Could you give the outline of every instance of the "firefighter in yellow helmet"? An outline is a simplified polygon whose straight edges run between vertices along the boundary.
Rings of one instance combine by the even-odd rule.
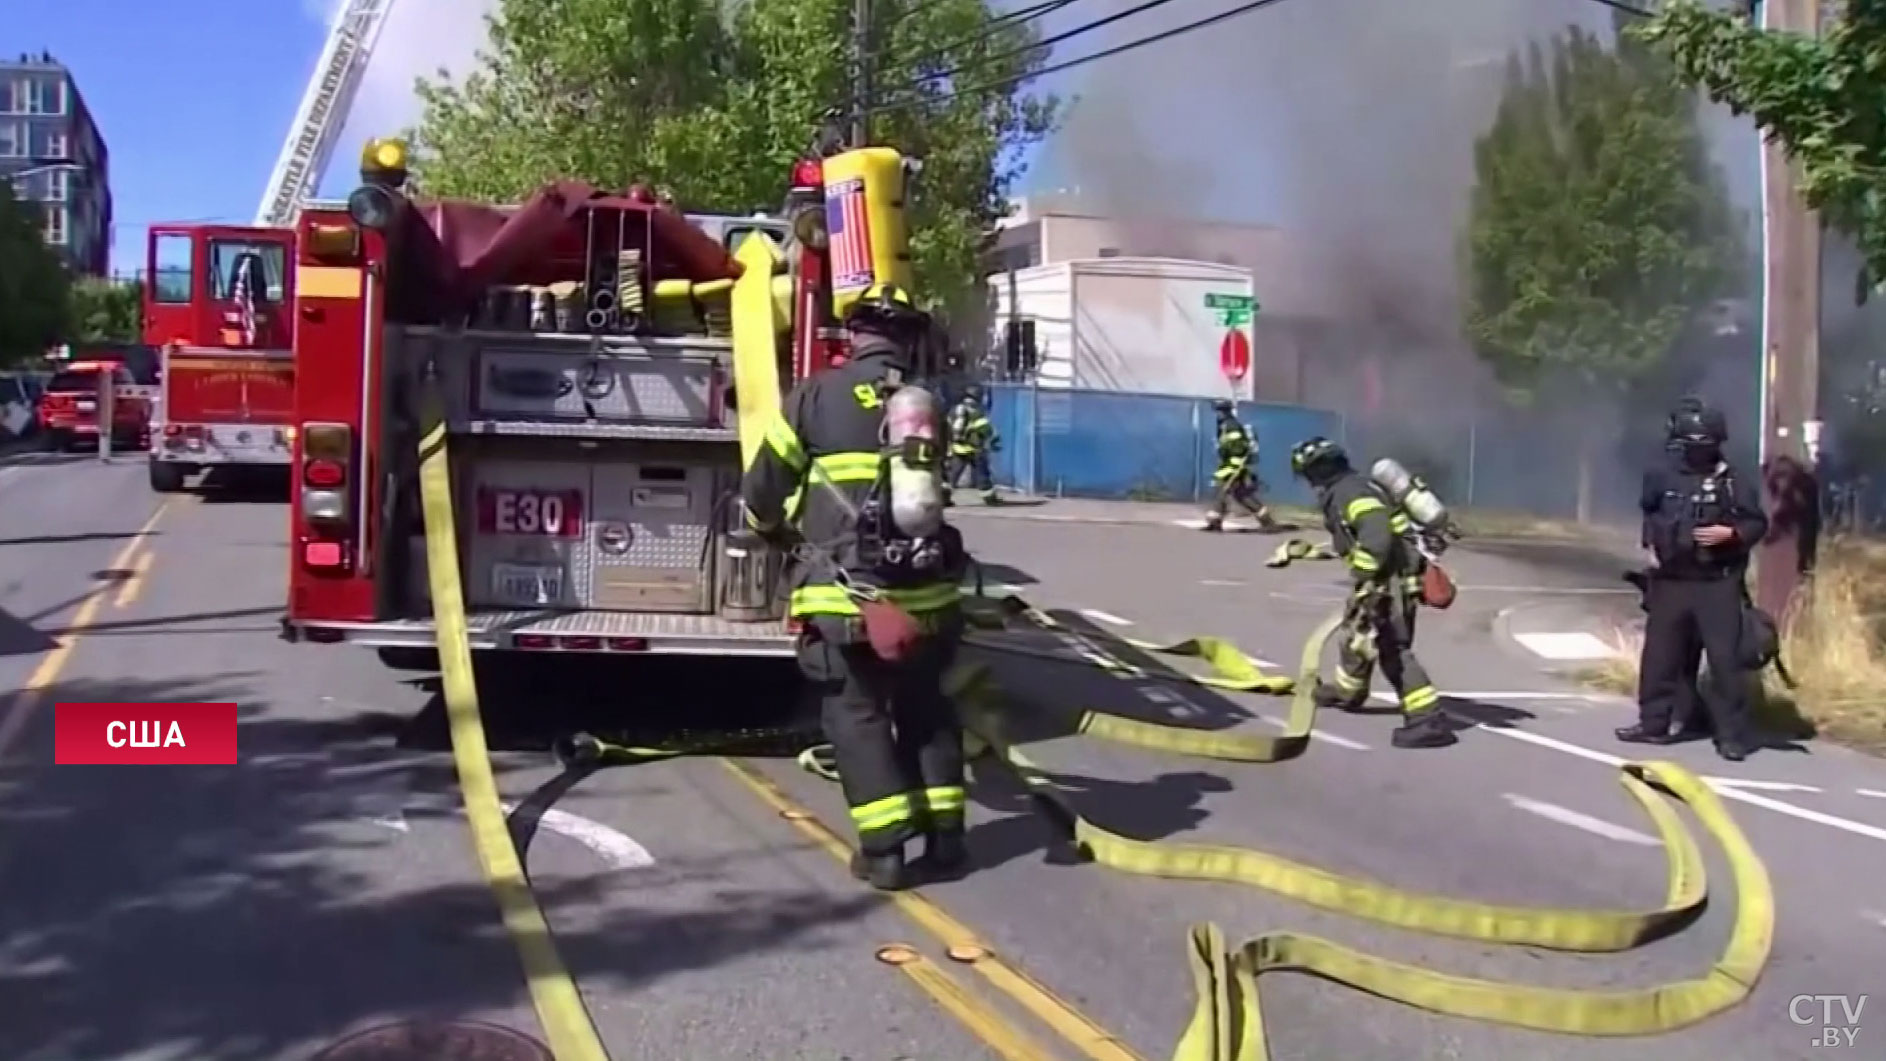
[[[1338,635],[1341,641],[1334,683],[1318,682],[1313,695],[1320,706],[1358,710],[1366,700],[1376,661],[1401,701],[1403,724],[1391,734],[1393,745],[1406,748],[1442,747],[1458,741],[1440,710],[1440,696],[1412,649],[1424,559],[1404,538],[1410,523],[1373,482],[1352,467],[1343,448],[1327,438],[1313,437],[1296,445],[1291,452],[1292,471],[1313,486],[1334,553],[1346,562],[1354,582],[1346,616]]]
[[[791,547],[799,560],[788,613],[803,624],[798,656],[802,671],[821,693],[821,715],[860,845],[851,865],[855,875],[886,891],[905,887],[915,878],[949,874],[966,864],[964,762],[960,723],[941,686],[964,630],[959,587],[967,561],[960,535],[942,519],[942,412],[936,397],[909,383],[912,345],[928,322],[906,293],[891,284],[869,288],[846,313],[852,355],[845,363],[800,381],[786,397],[742,483],[748,526],[773,545]],[[898,441],[903,414],[921,406],[929,421],[929,446]],[[906,867],[904,845],[919,835],[926,839],[920,866]],[[921,494],[935,499],[914,516],[908,500]]]

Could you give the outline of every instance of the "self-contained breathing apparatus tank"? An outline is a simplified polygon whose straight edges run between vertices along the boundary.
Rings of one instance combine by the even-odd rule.
[[[942,419],[940,402],[932,392],[918,385],[895,385],[885,403],[879,478],[860,518],[861,547],[886,578],[931,578],[940,574],[951,561],[944,531],[941,468]]]
[[[1391,502],[1420,527],[1437,551],[1447,538],[1456,536],[1451,516],[1445,506],[1420,476],[1412,473],[1392,458],[1381,458],[1370,469],[1370,479],[1387,493]]]

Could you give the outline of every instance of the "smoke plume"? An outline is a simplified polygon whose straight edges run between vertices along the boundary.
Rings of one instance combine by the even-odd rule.
[[[442,68],[458,78],[473,70],[477,53],[486,43],[485,15],[496,9],[498,0],[385,0],[391,7],[336,150],[328,179],[343,185],[352,177],[352,160],[368,139],[392,134],[417,122],[422,112],[412,86],[419,77],[434,77]],[[322,26],[329,26],[345,4],[345,0],[303,0],[304,11]]]

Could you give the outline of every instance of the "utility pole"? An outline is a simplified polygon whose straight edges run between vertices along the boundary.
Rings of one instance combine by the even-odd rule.
[[[870,0],[854,0],[853,21],[853,98],[850,144],[855,149],[868,146],[870,138],[870,108],[872,100],[871,51],[872,44]]]
[[[1764,139],[1761,160],[1764,259],[1762,334],[1760,463],[1765,473],[1773,461],[1786,456],[1812,469],[1821,438],[1818,404],[1821,225],[1817,214],[1806,206],[1797,188],[1797,172],[1779,142]],[[1804,514],[1792,510],[1802,502],[1818,506],[1818,499],[1776,498],[1764,488],[1764,502],[1774,529],[1771,538],[1758,549],[1755,594],[1759,606],[1782,621],[1799,585],[1800,538]],[[1760,5],[1763,29],[1817,35],[1820,17],[1818,0],[1766,0]]]

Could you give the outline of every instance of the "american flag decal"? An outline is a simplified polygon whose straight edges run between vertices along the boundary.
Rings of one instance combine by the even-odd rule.
[[[833,287],[840,290],[867,287],[875,280],[872,258],[863,178],[857,178],[829,185],[826,190],[826,212],[833,277]]]

